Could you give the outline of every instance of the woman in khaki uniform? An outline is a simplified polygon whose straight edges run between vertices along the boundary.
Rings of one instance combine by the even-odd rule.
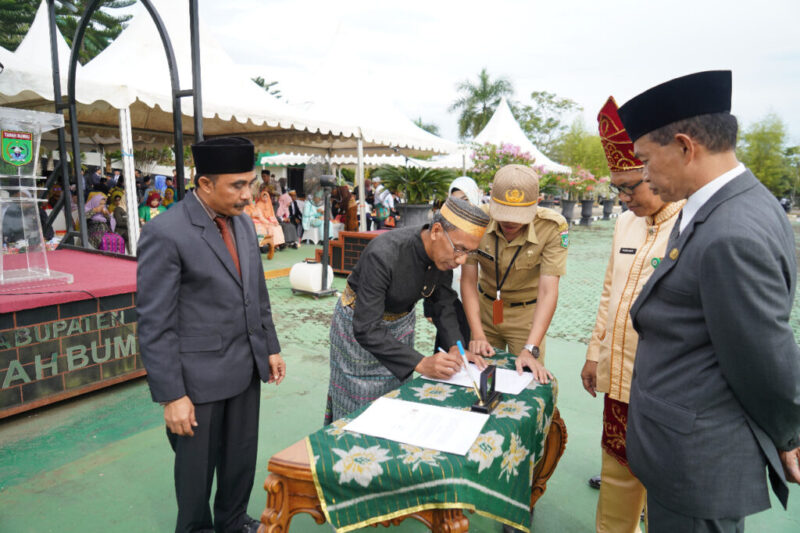
[[[529,167],[521,165],[507,165],[497,172],[494,179],[489,209],[491,221],[480,243],[480,249],[494,259],[483,256],[469,259],[462,269],[461,289],[464,306],[471,330],[470,350],[480,355],[492,356],[495,348],[506,349],[517,356],[516,366],[520,373],[523,367],[530,368],[538,382],[547,383],[553,376],[543,367],[545,335],[556,308],[560,275],[565,274],[568,240],[568,225],[563,217],[554,211],[537,206],[539,194],[537,173]]]

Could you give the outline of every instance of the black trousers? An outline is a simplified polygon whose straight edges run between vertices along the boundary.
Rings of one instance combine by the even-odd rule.
[[[720,519],[704,519],[683,515],[663,506],[648,494],[647,499],[647,533],[740,533],[744,533],[744,518],[740,517]]]
[[[174,477],[178,511],[175,533],[187,533],[212,530],[218,533],[228,533],[241,530],[247,517],[246,510],[254,481],[257,454],[260,395],[260,381],[254,368],[253,378],[247,389],[235,397],[219,401],[195,405],[195,416],[198,424],[192,437],[179,436],[167,430],[168,439],[175,453]],[[213,523],[209,502],[215,471],[217,479],[217,487],[214,503]]]

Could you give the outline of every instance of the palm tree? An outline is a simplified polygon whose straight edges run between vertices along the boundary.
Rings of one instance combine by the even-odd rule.
[[[491,118],[502,97],[508,97],[514,94],[511,82],[501,77],[494,81],[491,80],[486,68],[483,68],[479,74],[477,84],[473,84],[470,80],[464,80],[457,85],[457,90],[460,94],[459,98],[450,106],[449,111],[461,111],[458,121],[459,127],[459,134],[461,138],[473,137],[479,133]]]
[[[91,23],[87,28],[79,58],[80,62],[84,64],[101,52],[122,32],[132,15],[114,16],[110,10],[129,7],[137,0],[106,0],[99,9],[94,12]],[[0,28],[4,28],[0,35],[0,46],[14,51],[25,36],[35,16],[40,0],[0,0]],[[89,0],[56,0],[55,6],[57,25],[70,47],[79,21]]]

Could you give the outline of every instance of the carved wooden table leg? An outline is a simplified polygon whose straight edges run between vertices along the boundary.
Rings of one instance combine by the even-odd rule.
[[[271,473],[266,479],[264,487],[268,495],[266,507],[262,514],[261,519],[262,525],[259,529],[259,533],[285,533],[288,531],[291,514],[289,507],[288,481],[285,477]]]
[[[433,533],[467,533],[469,530],[469,520],[460,509],[442,509],[433,511],[432,530]]]
[[[552,475],[565,450],[567,439],[567,433],[566,426],[557,408],[555,408],[545,445],[544,454],[535,468],[533,477],[534,481],[531,494],[531,508],[535,507],[536,501],[545,493],[547,482]]]

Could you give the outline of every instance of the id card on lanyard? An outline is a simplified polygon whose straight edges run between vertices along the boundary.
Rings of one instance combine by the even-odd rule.
[[[517,249],[512,258],[501,280],[499,272],[500,268],[499,243],[499,237],[495,234],[495,265],[496,289],[496,298],[493,302],[492,316],[493,320],[493,325],[497,325],[503,323],[503,301],[501,297],[501,290],[517,257],[522,249],[521,244]]]

